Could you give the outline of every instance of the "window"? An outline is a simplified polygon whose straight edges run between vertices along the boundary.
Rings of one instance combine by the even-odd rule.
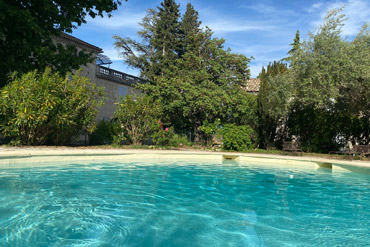
[[[118,91],[118,97],[126,98],[125,97],[127,92],[127,88],[123,86],[119,86]]]

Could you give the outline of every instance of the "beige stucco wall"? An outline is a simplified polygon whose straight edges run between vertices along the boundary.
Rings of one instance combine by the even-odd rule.
[[[119,87],[125,87],[126,89],[126,95],[138,95],[142,92],[141,91],[129,86],[119,83],[102,78],[95,77],[94,83],[96,83],[98,87],[103,87],[106,94],[106,98],[105,103],[99,110],[99,112],[95,120],[110,119],[113,117],[114,112],[116,108],[116,103],[120,102],[119,101]]]

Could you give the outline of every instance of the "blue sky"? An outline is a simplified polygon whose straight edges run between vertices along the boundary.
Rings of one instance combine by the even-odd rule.
[[[346,5],[344,12],[348,18],[343,29],[343,35],[352,36],[356,34],[364,23],[370,21],[370,0],[338,0],[330,1],[308,0],[218,0],[176,0],[180,5],[181,12],[184,13],[187,3],[190,2],[199,13],[200,19],[203,27],[208,26],[213,30],[215,37],[226,38],[226,47],[230,47],[233,52],[255,57],[250,64],[252,77],[256,77],[261,70],[262,66],[266,66],[270,61],[279,60],[285,57],[295,36],[296,29],[300,31],[302,40],[307,39],[308,33],[320,25],[328,10]],[[140,27],[137,23],[145,16],[146,9],[160,6],[161,0],[146,1],[142,0],[129,0],[121,5],[117,11],[113,12],[113,17],[88,19],[87,23],[75,29],[72,35],[87,42],[102,48],[105,55],[109,56],[113,62],[111,68],[138,76],[138,71],[127,67],[113,45],[114,41],[112,36],[116,35],[138,39],[136,33]]]

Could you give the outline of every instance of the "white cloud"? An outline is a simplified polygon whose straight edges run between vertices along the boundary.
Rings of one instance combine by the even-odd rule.
[[[310,13],[314,13],[318,11],[320,11],[320,10],[324,5],[324,3],[320,2],[313,4],[307,11]]]
[[[138,30],[139,28],[138,22],[140,22],[145,15],[145,12],[138,13],[130,12],[126,10],[119,13],[117,13],[110,18],[106,17],[102,18],[98,17],[94,19],[88,20],[88,23],[95,27],[100,28],[118,30],[124,28],[133,29]]]
[[[246,6],[246,5],[241,6],[241,8],[251,9],[252,10],[260,14],[272,16],[276,15],[285,16],[296,16],[297,14],[297,12],[290,10],[286,9],[282,9],[276,8],[271,5],[261,4],[257,4],[255,5],[250,5]]]
[[[104,53],[103,54],[109,57],[112,61],[115,60],[115,61],[119,60],[123,61],[123,58],[119,56],[119,54],[117,50],[115,49],[110,48],[112,47],[106,47],[106,49],[103,48]]]
[[[352,36],[357,34],[362,26],[366,23],[370,21],[370,2],[362,0],[349,0],[345,1],[339,1],[330,3],[325,5],[325,7],[321,8],[322,10],[320,14],[320,20],[316,20],[311,23],[317,27],[324,22],[323,21],[329,10],[336,8],[341,8],[339,7],[345,6],[345,7],[342,13],[345,14],[348,19],[343,23],[345,24],[342,30],[342,35],[347,36]],[[320,6],[324,6],[322,2]]]
[[[238,32],[257,31],[265,31],[272,30],[273,26],[261,23],[257,23],[247,22],[243,23],[240,21],[226,20],[222,20],[220,21],[216,21],[204,23],[202,26],[208,26],[212,31],[220,33],[233,32]]]
[[[238,51],[236,52],[247,54],[251,54],[254,56],[256,56],[269,53],[278,52],[286,52],[287,49],[288,51],[289,45],[284,45],[270,44],[268,45],[254,45],[245,47],[245,48],[235,50]]]

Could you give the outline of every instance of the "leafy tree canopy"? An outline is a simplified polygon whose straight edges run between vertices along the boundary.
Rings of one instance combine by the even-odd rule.
[[[261,77],[262,83],[259,98],[259,113],[262,118],[260,124],[265,132],[269,122],[274,124],[267,133],[270,141],[276,140],[277,132],[284,129],[291,135],[300,135],[303,146],[306,150],[321,151],[330,151],[338,147],[338,138],[357,141],[361,143],[368,143],[370,139],[368,128],[370,121],[370,32],[369,25],[365,24],[357,35],[353,39],[343,38],[341,30],[347,17],[341,14],[342,9],[335,9],[329,12],[322,25],[309,34],[308,40],[300,43],[297,35],[292,45],[294,46],[289,55],[290,67],[283,73],[273,76],[266,77],[266,70],[262,72]]]
[[[143,42],[137,42],[127,38],[115,37],[116,41],[115,46],[121,50],[128,64],[141,70],[141,75],[149,79],[150,83],[138,86],[155,99],[160,100],[164,114],[163,121],[167,124],[173,126],[178,130],[194,131],[197,142],[202,139],[202,126],[216,126],[215,122],[225,123],[232,122],[240,124],[256,125],[255,120],[256,99],[242,90],[250,75],[248,67],[250,59],[240,54],[232,53],[230,49],[224,49],[225,39],[213,38],[211,30],[207,28],[203,31],[200,27],[201,22],[196,11],[191,4],[187,4],[186,13],[180,19],[179,5],[173,0],[164,0],[158,10],[149,10],[141,23],[142,29],[139,34]]]
[[[223,49],[224,39],[212,38],[212,33],[208,30],[198,33],[196,39],[200,40],[200,45],[196,51],[187,51],[182,58],[176,60],[175,64],[167,68],[162,76],[155,77],[156,83],[143,85],[143,89],[155,98],[159,98],[163,105],[163,109],[168,121],[175,125],[178,128],[190,127],[194,130],[195,134],[199,134],[199,128],[205,122],[211,123],[220,119],[225,122],[237,117],[241,121],[247,121],[251,118],[244,116],[250,113],[244,109],[248,105],[238,105],[242,102],[247,102],[249,106],[253,106],[247,101],[243,101],[245,96],[244,92],[241,88],[249,77],[249,73],[248,64],[250,60],[243,55],[231,53],[231,51]],[[239,114],[236,116],[233,115],[237,110]]]
[[[7,84],[9,73],[13,71],[24,72],[36,69],[44,69],[47,64],[55,69],[64,72],[76,69],[82,64],[86,63],[89,59],[89,55],[81,53],[72,61],[71,59],[67,60],[64,58],[74,56],[75,52],[74,48],[54,45],[51,39],[53,35],[57,36],[62,32],[70,33],[72,30],[86,21],[87,16],[94,17],[99,16],[103,17],[104,14],[110,15],[121,4],[122,0],[82,0],[77,2],[73,1],[55,0],[1,0],[0,5],[1,12],[0,21],[0,87]]]
[[[103,89],[90,82],[87,78],[81,77],[77,74],[70,76],[63,77],[47,68],[42,74],[36,71],[28,72],[19,77],[15,72],[12,76],[12,81],[0,91],[0,130],[3,135],[12,139],[13,144],[30,145],[40,145],[45,144],[64,145],[69,144],[72,138],[83,128],[87,128],[94,119],[97,112],[97,107],[102,105],[103,101]]]

